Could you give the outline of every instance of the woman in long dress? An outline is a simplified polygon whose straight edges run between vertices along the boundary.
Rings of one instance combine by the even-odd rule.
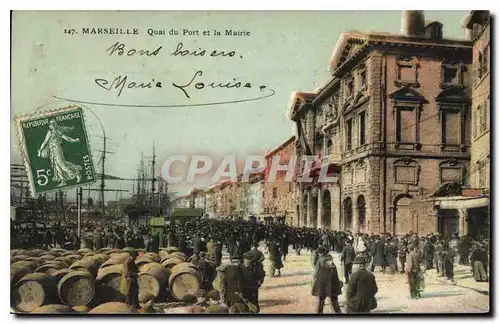
[[[37,153],[39,157],[48,158],[53,169],[53,176],[52,181],[59,182],[58,187],[65,186],[67,181],[70,181],[76,178],[77,183],[79,183],[81,179],[80,173],[83,167],[70,162],[65,159],[62,144],[63,140],[72,143],[77,143],[81,140],[78,138],[71,138],[65,134],[73,129],[73,127],[59,125],[54,118],[49,123],[49,129],[44,140]]]

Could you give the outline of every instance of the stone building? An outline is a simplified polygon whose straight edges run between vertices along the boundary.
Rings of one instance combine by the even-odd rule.
[[[471,11],[466,18],[465,25],[467,29],[467,38],[473,42],[473,48],[472,53],[473,61],[470,86],[472,90],[471,115],[471,160],[466,176],[468,182],[465,189],[455,195],[436,198],[435,205],[441,213],[446,213],[458,221],[458,231],[459,235],[469,234],[475,236],[489,234],[489,228],[490,202],[489,198],[490,176],[490,67],[490,18],[489,11]]]
[[[404,11],[401,34],[348,32],[342,34],[334,50],[330,64],[332,72],[332,78],[316,92],[297,95],[290,108],[290,118],[297,124],[297,153],[317,156],[316,167],[327,162],[330,171],[339,173],[339,183],[328,183],[328,189],[322,184],[300,190],[301,216],[301,225],[365,232],[403,234],[411,230],[422,234],[438,231],[452,231],[455,224],[442,213],[437,218],[434,212],[412,214],[410,206],[418,203],[446,184],[466,181],[465,173],[470,157],[470,142],[472,43],[468,40],[455,40],[442,38],[442,23],[425,21],[423,11]]]
[[[296,195],[295,191],[296,185],[292,178],[288,182],[286,176],[287,171],[277,171],[275,180],[271,180],[270,177],[271,168],[273,160],[279,161],[279,165],[288,165],[295,153],[295,136],[292,137],[271,151],[266,154],[267,166],[264,172],[265,180],[263,186],[263,213],[265,221],[281,222],[291,225],[297,225],[297,210]],[[295,174],[295,166],[293,164],[291,174]]]
[[[262,172],[257,174],[251,174],[249,178],[248,197],[247,205],[248,215],[248,220],[256,221],[260,218],[263,212],[263,203],[264,181],[264,173]]]

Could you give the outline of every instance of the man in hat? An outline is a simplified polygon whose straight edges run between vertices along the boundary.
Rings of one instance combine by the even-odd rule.
[[[405,267],[407,254],[408,252],[407,247],[406,238],[402,238],[397,244],[398,258],[401,265],[401,273],[405,273]]]
[[[265,277],[265,273],[264,268],[262,262],[263,259],[259,257],[259,253],[251,253],[256,250],[252,250],[252,251],[245,253],[244,258],[244,280],[243,296],[251,303],[256,307],[257,314],[260,310],[258,298],[258,291],[263,282]],[[256,251],[260,253],[257,249]]]
[[[391,275],[392,274],[394,274],[396,270],[397,258],[397,249],[396,244],[394,240],[393,240],[386,242],[384,249],[385,257],[386,262],[389,267]]]
[[[411,251],[408,255],[406,269],[408,275],[408,279],[410,290],[410,296],[412,299],[416,299],[420,298],[420,282],[419,280],[421,260],[421,255],[416,244],[410,244],[407,248]]]
[[[371,272],[366,269],[366,256],[362,255],[357,255],[353,263],[358,265],[358,270],[351,276],[347,287],[346,296],[347,313],[367,313],[376,308],[377,308],[377,302],[375,296],[378,291],[375,276]]]
[[[231,257],[231,264],[225,266],[223,265],[217,268],[219,279],[219,286],[218,288],[221,302],[229,307],[231,307],[234,303],[238,303],[241,299],[239,298],[238,294],[242,294],[245,284],[245,279],[243,265],[240,258],[236,254],[236,256]]]
[[[346,283],[349,282],[349,276],[351,276],[353,263],[356,255],[353,247],[350,241],[346,241],[345,246],[342,251],[341,256],[341,261],[343,264],[345,280]]]
[[[284,266],[281,259],[281,255],[278,244],[273,239],[269,242],[268,247],[269,255],[269,259],[271,263],[270,267],[270,271],[271,277],[275,277],[275,273],[277,269],[278,275],[276,276],[280,277],[281,275],[281,269]]]
[[[341,313],[341,311],[338,300],[338,296],[341,292],[342,285],[339,279],[337,270],[333,262],[333,258],[328,252],[327,248],[321,245],[317,250],[317,259],[315,263],[313,278],[312,295],[318,297],[318,302],[317,313],[322,314],[326,297],[329,297],[331,301],[332,307],[335,313]]]
[[[436,268],[436,270],[439,276],[441,276],[441,277],[445,275],[444,266],[444,243],[441,237],[438,237],[435,244],[434,245],[434,260]]]
[[[139,293],[139,288],[137,279],[139,271],[135,262],[137,255],[137,251],[130,251],[131,256],[126,259],[123,265],[123,267],[120,285],[120,292],[126,296],[125,302],[135,308],[140,308],[138,295]]]
[[[487,282],[488,280],[487,268],[488,260],[488,254],[485,249],[483,244],[479,243],[474,245],[472,253],[470,259],[471,261],[473,274],[475,281],[480,282]]]
[[[386,264],[385,259],[384,247],[385,245],[383,240],[381,240],[379,236],[377,236],[372,250],[373,260],[371,267],[371,271],[373,272],[376,266],[382,267],[382,271],[385,271]]]

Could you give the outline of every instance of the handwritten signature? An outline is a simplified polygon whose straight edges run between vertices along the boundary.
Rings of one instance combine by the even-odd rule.
[[[214,89],[218,88],[225,89],[235,89],[244,88],[248,89],[252,88],[252,82],[242,82],[235,78],[228,82],[204,81],[199,81],[199,77],[203,77],[203,71],[197,70],[187,84],[179,84],[173,81],[172,85],[177,89],[179,89],[186,98],[190,99],[192,91],[198,91],[206,89]],[[111,81],[107,79],[99,78],[95,79],[95,82],[99,87],[108,91],[116,91],[117,97],[120,97],[125,89],[143,89],[162,88],[162,82],[154,79],[147,81],[135,81],[131,79],[126,75],[119,75]],[[259,86],[260,91],[263,91],[268,87],[264,85]]]

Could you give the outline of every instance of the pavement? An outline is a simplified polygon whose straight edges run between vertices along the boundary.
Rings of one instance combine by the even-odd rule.
[[[490,310],[489,283],[478,283],[474,281],[470,272],[470,267],[455,266],[455,285],[437,276],[434,270],[425,271],[426,286],[419,300],[410,299],[407,275],[398,273],[394,274],[383,273],[375,269],[375,274],[378,286],[377,301],[379,307],[372,312],[377,313],[486,313]],[[269,276],[269,262],[267,253],[264,265],[267,273],[264,283],[259,291],[259,302],[262,314],[308,314],[315,313],[317,302],[316,297],[311,296],[312,278],[312,254],[304,251],[298,257],[292,249],[291,253],[284,262],[285,266],[282,270],[282,276],[273,278]],[[344,281],[342,268],[339,254],[332,252],[341,280]],[[339,298],[339,303],[344,312],[346,284],[344,285],[343,293]],[[324,310],[325,314],[333,312],[328,298]],[[228,256],[224,255],[224,263],[229,262]]]

